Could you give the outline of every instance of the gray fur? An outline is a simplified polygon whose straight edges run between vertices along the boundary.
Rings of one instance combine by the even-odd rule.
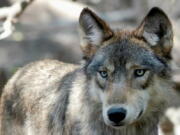
[[[87,58],[82,65],[67,64],[54,60],[44,60],[29,64],[18,70],[14,76],[8,82],[3,91],[0,104],[0,135],[158,135],[158,131],[157,128],[160,116],[162,115],[167,105],[167,97],[170,95],[172,87],[171,76],[171,69],[169,63],[169,59],[166,59],[165,55],[160,55],[150,47],[146,41],[135,32],[129,32],[119,31],[117,32],[113,32],[113,37],[107,41],[100,40],[102,43],[92,51],[91,48],[85,48],[84,53]],[[131,114],[133,119],[128,121],[124,121],[124,125],[115,128],[106,121],[106,111],[110,105],[110,107],[116,105],[126,107],[128,113]],[[91,11],[86,9],[82,12],[85,16],[87,11],[90,18],[93,15],[96,21],[90,20],[94,23],[100,21],[97,27],[102,28],[106,27],[105,23],[100,19]],[[134,71],[138,68],[136,67],[148,70],[143,77],[139,78],[134,76]],[[107,70],[109,79],[104,80],[99,74],[99,70]],[[140,115],[138,116],[140,109],[144,109]],[[93,44],[88,44],[88,46],[93,46]],[[135,108],[135,111],[131,110]]]

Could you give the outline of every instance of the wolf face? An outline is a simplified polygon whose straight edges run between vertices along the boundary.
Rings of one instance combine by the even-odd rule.
[[[170,77],[170,70],[169,64],[171,57],[171,51],[173,40],[172,26],[168,18],[163,11],[157,8],[153,8],[148,14],[137,29],[130,31],[114,31],[100,18],[93,12],[86,8],[82,12],[79,20],[82,32],[82,43],[81,47],[83,52],[86,63],[85,74],[86,72],[89,83],[89,94],[91,99],[102,106],[102,113],[103,119],[106,125],[116,128],[120,128],[121,126],[133,124],[139,120],[149,116],[149,110],[158,111],[158,107],[156,106],[162,107],[165,96],[163,91],[165,87],[165,83]]]

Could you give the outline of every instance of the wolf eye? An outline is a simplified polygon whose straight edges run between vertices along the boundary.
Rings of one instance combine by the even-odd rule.
[[[145,73],[147,70],[145,69],[136,69],[134,72],[134,76],[137,77],[142,77]]]
[[[99,75],[100,74],[102,78],[107,78],[108,77],[108,73],[105,71],[99,71]]]

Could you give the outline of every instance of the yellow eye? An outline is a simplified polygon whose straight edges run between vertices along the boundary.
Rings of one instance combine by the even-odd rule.
[[[108,73],[105,71],[99,71],[100,76],[103,78],[107,78],[108,77]]]
[[[142,77],[145,73],[147,70],[145,69],[136,69],[134,72],[134,76],[137,77]]]

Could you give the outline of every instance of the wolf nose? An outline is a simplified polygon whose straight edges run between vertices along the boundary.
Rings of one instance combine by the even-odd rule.
[[[112,108],[110,109],[109,109],[107,113],[110,121],[114,122],[115,124],[119,124],[123,119],[124,121],[124,119],[126,116],[126,110],[122,108]]]

